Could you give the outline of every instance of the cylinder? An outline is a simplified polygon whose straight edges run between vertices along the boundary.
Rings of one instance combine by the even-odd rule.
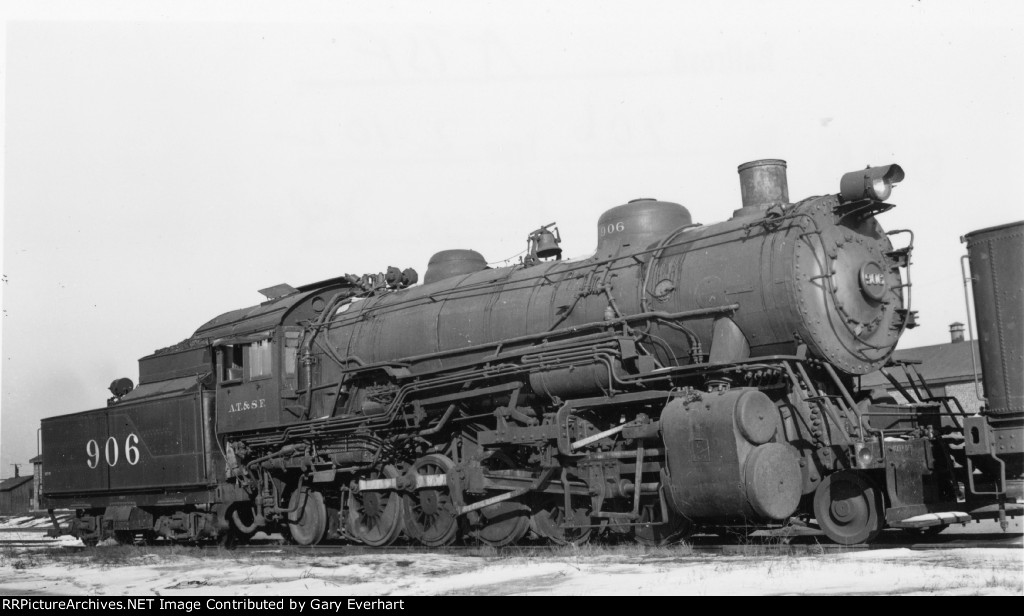
[[[789,203],[788,187],[785,161],[778,159],[762,159],[745,163],[737,167],[740,178],[742,208],[734,212],[734,216],[743,216],[755,214],[771,204]]]
[[[987,414],[1003,416],[1024,413],[1024,357],[1024,239],[1024,221],[978,230],[965,235],[973,285],[973,292],[984,388],[988,403]]]

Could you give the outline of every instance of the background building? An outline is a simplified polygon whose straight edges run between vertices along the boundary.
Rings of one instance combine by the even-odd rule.
[[[0,515],[18,515],[28,513],[35,495],[33,475],[21,476],[16,465],[15,467],[15,477],[10,478],[0,481]]]
[[[974,362],[972,362],[972,350],[977,363],[977,379],[980,384],[981,374],[980,359],[978,355],[977,341],[968,341],[964,339],[964,324],[955,322],[950,325],[951,341],[948,343],[897,350],[892,359],[899,361],[920,361],[917,369],[927,382],[932,396],[949,396],[957,398],[967,413],[977,413],[982,405],[977,393],[981,386],[976,387]],[[877,371],[861,377],[861,386],[868,389],[881,388],[887,390],[898,402],[906,402],[904,398],[882,373]],[[904,386],[908,385],[906,376],[901,369],[890,369],[889,372]]]

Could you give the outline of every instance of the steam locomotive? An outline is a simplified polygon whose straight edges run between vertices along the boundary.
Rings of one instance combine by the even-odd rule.
[[[400,540],[438,547],[463,539],[500,547],[528,538],[565,544],[598,536],[661,544],[695,531],[742,532],[804,520],[843,545],[871,541],[885,526],[925,531],[968,519],[967,509],[1003,516],[1019,495],[1021,468],[1020,231],[993,255],[1016,250],[1016,299],[1003,297],[999,325],[1016,327],[1015,341],[982,362],[1017,362],[1007,371],[985,364],[984,376],[1002,374],[1006,403],[975,416],[953,407],[951,401],[906,391],[907,402],[859,389],[858,375],[895,367],[889,359],[903,330],[914,325],[909,271],[913,234],[883,230],[877,220],[904,171],[895,164],[842,175],[839,193],[790,202],[784,160],[758,160],[739,166],[742,206],[725,222],[701,226],[677,203],[642,198],[608,210],[598,220],[596,252],[588,259],[562,260],[558,229],[549,224],[527,235],[527,254],[516,266],[492,268],[473,250],[445,250],[432,257],[421,285],[415,270],[394,268],[377,275],[345,276],[299,287],[280,285],[262,290],[267,302],[214,317],[187,339],[139,360],[139,385],[118,378],[106,408],[42,420],[43,492],[48,507],[77,511],[66,531],[92,545],[101,540],[243,541],[258,531],[276,532],[301,545],[335,539],[382,547]]]

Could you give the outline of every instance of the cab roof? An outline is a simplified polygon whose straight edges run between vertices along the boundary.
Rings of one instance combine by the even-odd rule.
[[[266,331],[283,324],[293,309],[312,296],[331,290],[353,286],[347,277],[339,277],[300,287],[293,292],[284,296],[269,300],[258,305],[226,312],[212,319],[196,330],[192,337],[194,339],[212,339],[250,335]]]

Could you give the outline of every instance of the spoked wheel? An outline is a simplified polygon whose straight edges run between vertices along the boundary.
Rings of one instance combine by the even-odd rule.
[[[477,538],[483,543],[494,547],[501,547],[516,543],[524,536],[530,527],[530,510],[525,504],[505,501],[491,505],[480,510],[483,521],[483,526],[476,533]]]
[[[427,546],[433,547],[449,545],[455,541],[458,531],[458,521],[454,505],[446,487],[420,489],[403,497],[405,513],[405,529],[408,536]],[[445,474],[453,466],[453,462],[442,454],[430,454],[416,461],[413,467],[413,473],[420,475],[428,475]]]
[[[814,496],[813,506],[815,517],[822,531],[835,542],[844,545],[857,544],[872,540],[882,531],[883,520],[880,514],[880,495],[874,484],[868,477],[854,471],[841,471],[828,476],[817,489]]]
[[[395,492],[368,491],[360,492],[353,490],[348,495],[347,533],[353,538],[369,546],[378,547],[390,545],[400,536],[404,526],[404,511],[401,497]]]
[[[301,545],[312,545],[320,542],[325,535],[327,524],[327,514],[323,496],[320,492],[305,488],[293,491],[289,500],[288,533],[295,543]]]
[[[635,527],[634,538],[639,543],[652,546],[662,546],[687,537],[692,533],[693,525],[690,521],[669,509],[669,519],[662,524],[660,507],[654,504],[641,507],[640,520],[641,526]]]
[[[573,520],[568,520],[565,514],[564,499],[560,496],[552,496],[543,499],[530,518],[530,527],[538,535],[557,545],[574,544],[578,545],[588,542],[592,533],[593,528],[565,528],[564,524],[577,525],[588,525],[592,523],[589,507],[583,506],[575,506]]]

